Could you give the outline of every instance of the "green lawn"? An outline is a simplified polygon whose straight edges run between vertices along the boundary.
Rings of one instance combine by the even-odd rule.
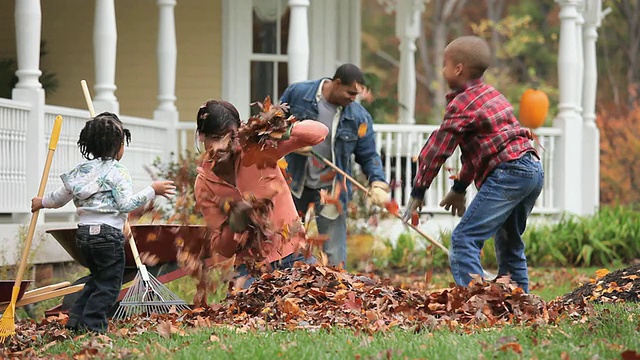
[[[640,339],[637,335],[640,321],[640,305],[626,305],[598,306],[598,315],[585,323],[564,322],[558,326],[527,327],[515,326],[488,329],[468,334],[457,330],[416,333],[398,330],[370,335],[342,329],[328,331],[256,332],[239,333],[227,328],[215,328],[197,331],[183,336],[173,335],[169,340],[152,331],[133,338],[110,336],[114,340],[108,344],[98,341],[92,348],[101,348],[100,353],[110,356],[143,354],[148,359],[309,359],[385,359],[390,358],[461,359],[493,358],[502,359],[524,358],[553,359],[619,359],[625,350],[632,350],[640,353]],[[70,355],[80,352],[88,343],[87,338],[56,344],[47,351],[48,355],[66,353]]]

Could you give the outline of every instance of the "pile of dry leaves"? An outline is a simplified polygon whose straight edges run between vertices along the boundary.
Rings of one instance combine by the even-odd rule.
[[[298,263],[291,269],[265,274],[247,290],[233,290],[223,302],[206,308],[198,308],[181,314],[173,313],[112,323],[109,331],[119,336],[133,336],[149,331],[157,331],[161,336],[184,335],[189,328],[208,327],[219,325],[249,330],[262,330],[325,329],[337,327],[349,328],[370,333],[397,328],[419,331],[456,328],[471,332],[481,328],[511,324],[549,324],[567,316],[578,320],[593,315],[593,308],[585,302],[546,302],[534,295],[525,294],[517,287],[504,281],[486,282],[479,279],[469,287],[457,287],[431,292],[399,288],[390,284],[390,280],[381,280],[350,274],[336,268]],[[72,337],[63,327],[68,317],[62,316],[49,318],[38,324],[28,321],[17,323],[17,334],[9,339],[3,350],[5,355],[17,353],[26,356],[36,348]],[[87,343],[80,352],[86,352],[105,342],[87,337]]]
[[[638,264],[609,273],[606,269],[598,270],[596,279],[590,279],[588,283],[581,286],[562,297],[562,301],[573,303],[582,302],[584,298],[585,300],[600,303],[623,302],[640,302],[640,264]]]

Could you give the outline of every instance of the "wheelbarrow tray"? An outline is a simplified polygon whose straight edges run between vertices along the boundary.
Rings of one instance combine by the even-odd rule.
[[[195,246],[209,248],[208,229],[205,225],[156,224],[138,224],[130,226],[140,254],[147,253],[154,256],[159,264],[163,264],[177,261],[176,256],[177,251],[176,240],[180,239],[191,247]],[[87,268],[87,262],[80,250],[76,244],[76,233],[77,227],[67,228],[49,229],[46,232],[52,235],[71,257],[80,264]],[[136,266],[129,246],[125,246],[125,267],[131,267]]]
[[[148,253],[155,256],[158,261],[158,265],[176,263],[177,246],[176,242],[183,242],[185,248],[188,248],[190,252],[200,252],[204,254],[210,254],[210,237],[208,228],[204,225],[156,224],[137,224],[131,225],[132,233],[140,253]],[[69,254],[73,259],[83,266],[87,267],[84,257],[76,245],[75,237],[77,228],[60,228],[47,230]],[[123,282],[130,282],[138,271],[129,246],[125,246],[125,272]],[[179,268],[158,276],[157,280],[164,284],[188,275],[184,269]],[[46,311],[45,315],[49,316],[69,311],[60,304]],[[127,287],[120,291],[118,302],[126,295]],[[214,262],[211,258],[205,260],[206,266],[213,266]]]
[[[0,303],[12,301],[11,300],[13,289],[14,283],[15,285],[15,280],[0,280]],[[25,292],[28,287],[34,280],[22,280],[20,285],[20,289],[17,300],[19,300],[23,297]]]
[[[25,292],[23,297],[16,302],[15,306],[19,307],[50,299],[63,296],[81,291],[84,287],[84,284],[69,286],[70,282],[65,282],[56,284]],[[10,302],[0,302],[0,311],[4,311],[8,306]]]

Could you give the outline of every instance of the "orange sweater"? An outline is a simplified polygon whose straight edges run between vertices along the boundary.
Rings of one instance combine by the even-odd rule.
[[[267,157],[273,159],[273,165],[260,169],[255,165],[251,159],[246,158],[244,150],[237,159],[236,167],[236,186],[232,185],[220,178],[211,170],[213,163],[207,162],[198,168],[198,174],[195,184],[195,191],[196,203],[212,233],[212,251],[226,257],[237,255],[237,262],[242,262],[242,258],[252,256],[244,249],[237,250],[237,244],[241,241],[240,235],[232,232],[228,225],[221,227],[228,217],[212,199],[212,194],[222,199],[240,200],[245,195],[251,194],[258,198],[272,198],[274,209],[271,215],[271,220],[274,235],[263,246],[265,259],[269,262],[277,261],[291,254],[298,249],[300,238],[292,233],[290,237],[285,239],[280,235],[285,226],[291,227],[298,221],[299,217],[287,183],[281,171],[276,164],[277,160],[289,153],[302,147],[319,144],[323,141],[328,134],[328,128],[321,123],[313,120],[299,121],[293,128],[289,139],[279,141],[277,148],[268,147],[261,152],[260,157]]]

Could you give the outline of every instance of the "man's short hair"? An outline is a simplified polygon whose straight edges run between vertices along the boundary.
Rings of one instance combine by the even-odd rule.
[[[332,80],[340,80],[343,85],[349,85],[355,82],[362,85],[365,85],[365,81],[362,72],[359,67],[355,65],[350,63],[346,63],[337,68]]]

